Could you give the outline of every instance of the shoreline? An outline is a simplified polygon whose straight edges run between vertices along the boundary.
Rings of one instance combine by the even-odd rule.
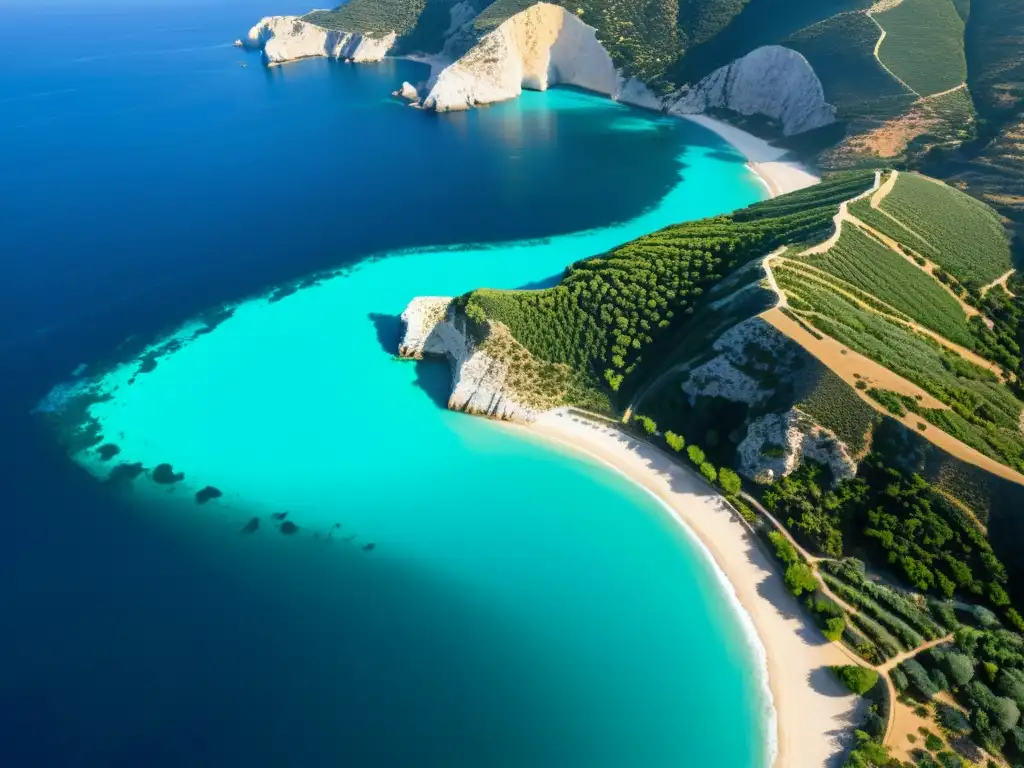
[[[811,186],[821,181],[820,175],[801,163],[791,160],[784,160],[790,151],[773,146],[767,141],[736,127],[717,119],[702,115],[679,115],[680,117],[712,131],[746,157],[748,161],[748,167],[766,187],[771,198]]]
[[[609,467],[654,497],[706,556],[733,605],[759,669],[766,715],[767,765],[777,768],[798,765],[802,768],[825,767],[848,745],[840,739],[858,719],[861,701],[846,690],[826,667],[850,663],[843,651],[823,637],[785,587],[776,563],[764,551],[721,496],[655,447],[628,437],[619,430],[559,410],[549,412],[532,424],[510,426],[564,450],[584,455]]]

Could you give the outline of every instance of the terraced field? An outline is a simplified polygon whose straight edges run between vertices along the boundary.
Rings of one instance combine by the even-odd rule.
[[[969,347],[973,346],[974,339],[967,325],[967,319],[959,304],[934,279],[893,251],[856,227],[846,226],[836,244],[826,252],[809,257],[808,262],[845,282],[857,287],[954,342]]]
[[[880,205],[880,210],[898,221],[883,217],[873,217],[869,223],[893,239],[903,242],[933,261],[974,292],[1004,274],[1012,267],[1009,238],[997,215],[988,207],[960,191],[913,174],[900,174],[893,190]],[[908,240],[908,230],[919,235]]]
[[[954,89],[966,80],[967,70],[964,49],[964,23],[951,0],[903,0],[899,4],[873,16],[887,34],[878,51],[879,60],[897,77],[923,97]]]

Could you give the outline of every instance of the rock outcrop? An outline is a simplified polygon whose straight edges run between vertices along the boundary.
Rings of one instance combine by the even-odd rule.
[[[814,70],[801,54],[789,48],[773,45],[759,48],[732,63],[713,72],[694,86],[686,86],[677,93],[668,111],[675,114],[699,114],[715,108],[728,109],[746,116],[762,114],[778,122],[786,135],[793,135],[836,122],[836,109],[826,102],[821,83]]]
[[[267,64],[274,65],[309,57],[326,57],[361,62],[379,61],[385,56],[394,44],[397,37],[395,33],[377,38],[335,30],[329,30],[307,22],[296,16],[277,16],[264,18],[252,28],[242,43],[246,48],[263,51]]]
[[[822,427],[796,409],[791,409],[782,414],[770,413],[756,419],[749,425],[745,439],[737,446],[737,458],[740,472],[749,478],[762,481],[775,479],[789,474],[806,459],[827,465],[836,481],[856,476],[857,465],[846,446],[831,432]]]
[[[452,373],[452,389],[448,402],[448,409],[505,420],[523,422],[534,421],[542,411],[518,401],[509,383],[509,368],[506,363],[490,355],[473,341],[466,326],[466,320],[455,312],[450,297],[418,297],[411,302],[401,316],[404,328],[398,356],[413,359],[435,356],[448,358]]]
[[[401,87],[392,94],[410,101],[417,101],[419,98],[417,88],[407,81],[404,81]]]
[[[514,15],[476,41],[451,64],[443,68],[434,80],[423,102],[424,107],[441,112],[467,109],[477,105],[493,103],[518,97],[523,89],[544,90],[555,84],[572,85],[642,106],[658,108],[661,104],[640,82],[624,80],[616,70],[609,54],[597,39],[595,30],[581,21],[578,17],[560,6],[541,2]],[[454,35],[445,51],[452,53],[452,45],[462,45],[459,36]]]

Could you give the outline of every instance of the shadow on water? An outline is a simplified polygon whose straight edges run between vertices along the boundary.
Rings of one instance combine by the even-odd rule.
[[[519,287],[517,290],[540,290],[553,287],[561,281],[565,274],[564,271],[543,279],[530,282]]]
[[[713,150],[706,153],[705,156],[718,161],[734,163],[746,163],[747,160],[740,152],[732,151]]]
[[[415,362],[416,370],[415,385],[425,392],[432,402],[439,408],[446,409],[451,392],[452,385],[451,380],[451,372],[446,360],[419,360]]]
[[[379,344],[384,352],[390,355],[397,355],[401,334],[402,324],[399,316],[371,312],[368,316],[374,326]]]

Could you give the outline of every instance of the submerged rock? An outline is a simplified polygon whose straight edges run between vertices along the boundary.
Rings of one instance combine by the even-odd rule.
[[[99,456],[102,461],[108,461],[120,453],[120,447],[111,443],[107,443],[100,446],[97,450]]]
[[[371,542],[363,546],[362,549],[365,552],[369,552],[373,551],[376,547],[376,544]]]
[[[285,519],[289,513],[286,511],[283,512],[275,513],[272,514],[272,519],[280,521]]]
[[[185,475],[181,472],[175,473],[170,463],[163,463],[154,468],[152,475],[153,481],[159,484],[171,484],[179,482],[184,479]]]
[[[254,517],[241,529],[240,533],[245,534],[250,534],[255,532],[259,529],[260,521],[259,517]]]
[[[196,502],[199,504],[203,504],[212,499],[220,498],[223,494],[220,490],[213,486],[207,486],[196,493]]]
[[[107,478],[107,482],[114,484],[129,482],[133,480],[145,471],[143,465],[138,461],[133,463],[122,463],[115,466],[111,471]]]
[[[297,525],[289,521],[285,521],[280,525],[280,530],[282,534],[289,535],[297,533],[299,529]]]

